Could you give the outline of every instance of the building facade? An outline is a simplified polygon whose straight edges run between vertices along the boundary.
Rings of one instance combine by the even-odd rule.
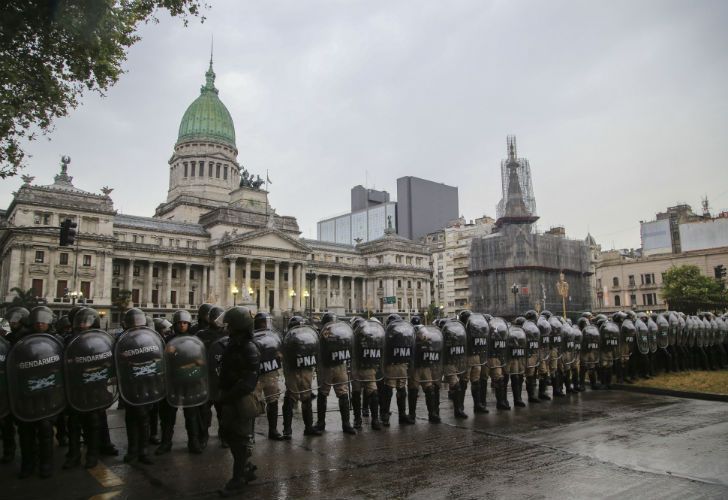
[[[30,290],[60,314],[77,300],[87,302],[108,315],[110,326],[118,322],[122,297],[129,295],[128,305],[137,305],[153,316],[168,316],[176,309],[195,309],[205,301],[222,305],[244,304],[282,317],[294,312],[334,310],[343,314],[403,312],[426,309],[430,302],[429,254],[426,246],[389,234],[363,244],[330,244],[301,238],[296,218],[280,215],[269,205],[262,179],[239,167],[233,120],[218,96],[211,60],[199,97],[188,107],[181,122],[169,166],[169,187],[167,199],[157,207],[153,218],[120,214],[115,210],[108,186],[95,194],[75,187],[66,159],[51,185],[36,185],[28,175],[0,221],[0,294],[9,302],[14,296],[13,288]],[[58,225],[67,218],[78,223],[78,235],[74,247],[59,246]]]
[[[417,240],[432,232],[443,229],[449,222],[459,218],[458,197],[458,188],[411,176],[397,178],[397,231],[401,236],[413,240]]]

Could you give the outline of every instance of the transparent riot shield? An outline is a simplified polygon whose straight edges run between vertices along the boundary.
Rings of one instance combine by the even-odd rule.
[[[625,318],[620,325],[620,357],[630,357],[634,350],[636,327],[632,320],[628,318]]]
[[[316,369],[318,367],[320,351],[319,338],[317,332],[310,325],[300,325],[288,330],[283,340],[284,365],[284,372],[286,380],[286,390],[298,395],[317,390],[316,386],[309,389],[300,390],[297,384],[289,384],[289,381],[295,380],[299,374],[304,371]]]
[[[467,346],[467,335],[465,327],[459,320],[454,319],[445,322],[441,328],[444,342],[444,368],[446,376],[455,374],[460,375],[464,373],[468,367],[466,354]]]
[[[647,325],[638,317],[634,323],[635,331],[636,347],[640,354],[645,355],[649,354],[650,350],[649,341],[649,333]]]
[[[676,336],[676,345],[682,346],[685,345],[686,335],[686,319],[680,314],[677,315],[678,321],[678,326]]]
[[[507,337],[507,350],[509,358],[508,367],[508,373],[511,375],[520,375],[525,373],[525,362],[529,355],[528,343],[525,333],[521,327],[514,325],[509,325]]]
[[[581,330],[576,323],[571,326],[573,336],[573,340],[575,357],[575,361],[581,359],[581,354],[583,339],[583,334]]]
[[[219,387],[219,381],[221,366],[221,360],[229,342],[229,336],[225,336],[213,341],[212,341],[207,351],[209,382],[209,391],[211,400],[217,402],[220,400],[221,395]]]
[[[564,347],[562,357],[562,362],[567,367],[571,367],[579,358],[575,346],[575,339],[576,335],[574,330],[579,330],[565,322],[562,326],[562,334]]]
[[[351,328],[348,324],[341,321],[336,321],[325,324],[320,333],[321,363],[327,367],[334,367],[351,361],[351,355],[353,348],[353,332]]]
[[[590,324],[585,326],[582,332],[582,351],[581,364],[587,369],[591,369],[596,368],[599,364],[600,358],[601,342],[599,329],[595,326]]]
[[[145,326],[124,331],[115,344],[114,355],[120,393],[125,402],[133,406],[137,406],[157,402],[164,398],[166,394],[166,369],[164,353],[164,342],[157,332]]]
[[[36,333],[21,338],[10,350],[7,360],[7,371],[10,406],[13,414],[19,421],[32,422],[52,417],[63,411],[66,406],[63,353],[63,346],[55,336],[43,333]]]
[[[488,354],[488,348],[489,326],[485,317],[479,313],[471,313],[468,318],[466,326],[467,340],[467,349],[468,363],[469,367],[478,366],[483,366],[487,364]]]
[[[369,320],[360,322],[354,332],[354,345],[352,363],[352,379],[361,382],[367,382],[378,381],[382,379],[383,367],[383,353],[385,346],[385,339],[386,335],[383,325],[377,321]]]
[[[11,346],[9,342],[0,335],[0,418],[7,416],[10,412],[10,404],[8,391],[7,370],[7,359]]]
[[[255,331],[252,339],[259,349],[261,355],[260,362],[260,377],[276,378],[279,371],[283,366],[283,361],[282,340],[279,332],[272,328],[268,328]],[[280,390],[273,390],[269,387],[274,384],[265,383],[267,390],[271,392],[265,392],[265,397],[270,398],[279,396],[284,391]]]
[[[690,315],[686,321],[688,324],[688,345],[691,349],[697,345],[697,338],[699,335],[699,326],[695,317]]]
[[[105,409],[112,405],[118,398],[118,390],[113,355],[114,340],[109,334],[101,330],[88,330],[74,337],[66,346],[65,357],[66,394],[69,405],[75,410],[83,412]]]
[[[665,314],[662,313],[658,315],[656,321],[658,328],[657,338],[657,342],[658,348],[662,349],[666,349],[669,344],[669,333],[670,325],[668,319]]]
[[[384,345],[384,357],[383,364],[385,368],[394,365],[406,365],[408,369],[412,366],[415,342],[415,327],[407,321],[392,321],[387,325],[385,334]],[[407,375],[404,374],[399,377],[394,377],[388,374],[386,378],[397,379],[407,379]]]
[[[648,317],[646,322],[648,329],[648,341],[651,354],[657,352],[658,346],[657,342],[658,328],[657,324],[650,318]]]
[[[522,324],[522,328],[525,334],[528,345],[528,350],[529,354],[526,359],[526,369],[534,369],[538,367],[542,360],[540,358],[540,341],[541,333],[536,323],[527,320]]]
[[[443,376],[443,360],[444,342],[443,335],[440,329],[433,325],[420,325],[415,327],[415,352],[414,354],[415,378],[419,384],[428,384],[432,383],[439,384]]]
[[[719,329],[718,326],[717,322],[713,316],[711,315],[710,319],[709,320],[711,327],[710,346],[715,346],[718,342]]]
[[[548,321],[551,327],[550,347],[551,349],[551,359],[561,359],[563,352],[563,346],[562,323],[557,317],[551,316]]]
[[[600,333],[601,340],[600,353],[600,358],[604,360],[611,359],[617,359],[619,355],[620,337],[620,330],[618,325],[611,320],[607,320],[601,324]]]
[[[678,331],[680,328],[680,324],[678,315],[675,312],[671,311],[666,315],[669,323],[668,338],[668,345],[672,346],[677,344]]]
[[[540,332],[539,347],[539,357],[541,362],[549,362],[551,354],[550,342],[552,330],[547,317],[540,316],[537,321],[537,326]]]
[[[490,333],[489,331],[488,367],[492,369],[505,367],[509,359],[507,342],[508,330],[508,324],[501,317],[493,317],[489,323]]]
[[[209,395],[209,369],[207,353],[203,341],[198,337],[191,335],[180,335],[175,337],[167,343],[165,348],[166,380],[166,400],[170,406],[181,408],[198,406],[207,402]]]

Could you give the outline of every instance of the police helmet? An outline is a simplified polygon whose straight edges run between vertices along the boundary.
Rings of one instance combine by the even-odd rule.
[[[349,323],[352,330],[356,330],[356,328],[362,323],[367,321],[363,318],[364,317],[359,316],[355,316],[350,319]]]
[[[577,320],[577,324],[579,328],[583,330],[583,329],[587,327],[590,323],[588,318],[584,316],[582,316]]]
[[[514,325],[521,326],[526,322],[526,318],[522,316],[517,316],[513,322]]]
[[[630,310],[626,310],[625,313],[632,321],[635,321],[637,316],[636,315],[634,311]]]
[[[253,316],[251,310],[243,306],[236,306],[229,309],[223,314],[217,318],[216,323],[220,326],[224,326],[227,330],[230,336],[241,336],[251,337],[254,324]]]
[[[138,308],[129,308],[124,314],[122,321],[122,326],[126,329],[134,328],[139,327],[146,326],[147,322],[146,315]]]
[[[472,313],[471,311],[466,309],[467,310],[463,310],[458,314],[458,318],[463,324],[467,324],[468,320]]]
[[[86,307],[77,311],[73,320],[73,330],[78,332],[87,330],[100,328],[100,317],[97,311],[92,308]]]
[[[333,322],[336,322],[338,319],[336,314],[331,312],[325,312],[321,318],[320,325],[322,329],[326,324]]]
[[[11,329],[15,330],[23,327],[27,325],[27,321],[30,314],[29,310],[24,307],[15,306],[9,309],[7,313],[6,318],[8,322]]]
[[[483,315],[487,322],[490,322],[493,318],[493,316],[487,313],[483,314]]]
[[[74,318],[76,313],[82,309],[86,307],[85,306],[79,305],[75,305],[69,310],[68,315],[69,319],[71,323],[72,324],[73,324]]]
[[[411,324],[415,326],[422,325],[422,319],[419,315],[415,315],[411,317],[410,322]]]
[[[173,315],[172,324],[175,325],[180,322],[186,322],[190,324],[192,323],[192,318],[190,313],[186,310],[177,310]]]
[[[68,333],[73,326],[68,316],[61,316],[56,322],[56,331],[61,334]]]
[[[598,314],[594,319],[594,323],[598,326],[600,327],[602,323],[606,322],[608,319],[606,315],[602,314]]]
[[[207,317],[208,315],[208,326],[217,326],[216,321],[220,315],[224,314],[224,308],[217,306],[213,306],[208,312]]]
[[[153,323],[154,321],[154,328],[156,332],[162,336],[167,336],[172,326],[171,322],[165,318],[154,318]]]
[[[28,322],[31,327],[35,330],[39,330],[42,332],[46,332],[54,324],[54,315],[51,309],[46,306],[37,306],[30,311]],[[44,323],[48,327],[37,327],[34,325],[43,325]]]
[[[199,306],[198,310],[197,319],[199,325],[206,326],[209,321],[209,312],[212,308],[214,306],[208,303],[204,303]]]
[[[290,329],[300,326],[305,325],[307,322],[305,318],[301,316],[297,315],[293,315],[289,320],[287,324],[287,328]]]
[[[395,313],[393,313],[388,315],[385,321],[385,323],[387,326],[391,323],[395,321],[401,321],[402,319],[400,315]]]
[[[612,316],[612,321],[616,322],[617,323],[622,323],[628,317],[627,313],[626,313],[622,311],[617,311],[619,312],[615,312]]]
[[[534,310],[527,310],[524,315],[526,319],[530,321],[535,322],[537,321],[539,316],[537,312]]]
[[[591,312],[587,311],[586,311],[582,313],[581,317],[585,318],[589,320],[590,320],[593,318],[593,314]]]
[[[272,322],[270,314],[263,312],[259,312],[255,314],[254,321],[254,330],[270,329],[272,325]]]
[[[550,319],[553,314],[552,312],[548,310],[545,310],[541,312],[541,316],[543,316],[547,318],[548,319]]]

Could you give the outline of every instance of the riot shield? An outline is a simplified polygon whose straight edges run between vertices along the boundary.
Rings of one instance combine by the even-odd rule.
[[[682,314],[677,314],[678,322],[678,327],[676,333],[676,345],[681,346],[685,344],[686,334],[686,321]]]
[[[675,312],[669,311],[667,318],[669,323],[668,338],[668,345],[676,345],[677,341],[678,333],[680,326],[679,317]]]
[[[536,323],[527,320],[523,323],[522,328],[526,336],[526,342],[527,340],[529,354],[526,360],[526,368],[537,368],[541,362],[540,355],[540,340],[541,336],[540,331]]]
[[[716,345],[718,342],[718,333],[719,335],[718,325],[714,317],[710,316],[709,322],[711,326],[711,330],[710,341],[709,345],[712,346]]]
[[[581,354],[583,339],[584,339],[583,334],[581,330],[576,323],[571,326],[573,336],[573,340],[575,357],[575,361],[581,359]]]
[[[159,334],[147,327],[143,326],[127,330],[119,337],[115,345],[114,354],[120,393],[125,402],[133,406],[137,406],[157,402],[164,398],[166,393],[165,374],[166,370],[164,352],[164,342]]]
[[[420,325],[415,327],[415,351],[414,355],[415,375],[418,384],[438,383],[442,380],[443,366],[444,337],[440,329],[433,325]]]
[[[488,364],[488,368],[501,368],[506,365],[509,357],[507,345],[508,325],[501,317],[493,317],[489,323],[490,332],[489,333],[489,342],[488,349],[489,353]]]
[[[257,346],[260,352],[260,374],[263,375],[279,370],[282,366],[282,361],[283,357],[282,350],[282,341],[277,331],[270,329],[265,329],[254,332],[253,341]]]
[[[539,359],[543,362],[548,362],[551,356],[550,341],[552,331],[551,326],[547,318],[543,316],[540,316],[537,321],[537,326],[540,332],[539,347]]]
[[[601,324],[600,331],[601,342],[600,349],[600,357],[603,359],[616,359],[619,355],[619,350],[620,330],[617,324],[610,320],[606,320]]]
[[[686,322],[688,325],[688,336],[687,343],[690,348],[696,347],[698,334],[699,327],[694,316],[688,316]]]
[[[650,351],[649,338],[649,334],[648,327],[643,320],[638,317],[634,323],[635,329],[636,347],[640,354],[647,355]]]
[[[658,348],[662,349],[666,349],[669,344],[669,335],[670,325],[668,320],[665,314],[661,313],[657,315],[656,323],[658,327],[657,338],[657,342]]]
[[[718,343],[722,344],[726,344],[726,338],[728,334],[728,324],[722,317],[716,317],[716,321],[718,325],[719,332],[718,339]]]
[[[575,348],[575,338],[576,336],[574,330],[579,330],[566,322],[562,326],[562,334],[564,348],[562,356],[562,361],[565,366],[570,367],[579,358]]]
[[[347,324],[341,321],[334,321],[326,324],[321,330],[320,335],[321,361],[327,367],[334,367],[350,361],[354,341],[352,328]]]
[[[221,360],[229,342],[229,338],[227,335],[212,342],[207,350],[209,382],[209,387],[210,399],[217,402],[221,396],[219,388],[219,381],[221,366]]]
[[[620,355],[625,356],[629,355],[630,357],[634,350],[636,327],[630,318],[625,318],[620,325]]]
[[[16,418],[25,422],[32,422],[52,417],[63,411],[66,406],[63,354],[63,346],[56,336],[43,333],[38,333],[23,337],[10,349],[7,359],[7,376],[11,410]]]
[[[384,342],[384,358],[383,362],[385,366],[400,364],[404,364],[411,365],[415,340],[415,327],[407,321],[393,321],[387,325]]]
[[[525,373],[525,361],[529,355],[528,343],[525,333],[521,327],[514,325],[508,325],[507,344],[509,360],[514,362],[509,363],[509,373],[512,375],[519,375]]]
[[[386,335],[382,324],[377,321],[367,320],[359,323],[354,333],[354,339],[352,365],[354,379],[360,382],[368,382],[377,381],[382,379],[382,371],[383,353]],[[373,373],[373,376],[364,375],[368,373]]]
[[[489,326],[485,317],[479,313],[471,313],[468,318],[466,326],[467,340],[467,354],[470,366],[482,366],[487,364],[488,352],[488,346]],[[475,364],[475,358],[479,360]]]
[[[450,367],[450,369],[459,375],[465,372],[468,366],[466,361],[467,335],[465,327],[459,320],[452,319],[444,323],[441,329],[444,342],[444,364]]]
[[[313,370],[317,368],[321,349],[318,335],[315,329],[308,325],[303,324],[289,329],[283,339],[283,353],[284,371],[286,382],[286,390],[292,393],[301,394],[311,392],[307,389],[301,392],[296,384],[289,386],[289,380],[294,380],[297,375],[303,370]],[[317,387],[312,387],[311,390],[315,391]]]
[[[206,403],[209,397],[209,377],[207,353],[203,341],[195,335],[180,335],[175,337],[167,343],[164,352],[166,368],[166,399],[168,404],[173,407],[181,408],[197,406]]]
[[[8,390],[7,371],[7,357],[11,347],[10,343],[0,335],[0,419],[8,415],[10,411],[10,406]]]
[[[113,348],[114,340],[109,334],[101,330],[88,330],[72,338],[65,350],[65,357],[66,394],[69,405],[75,410],[83,412],[105,409],[115,402],[118,397],[118,391],[113,356]]]
[[[551,327],[550,346],[552,359],[561,359],[563,352],[563,346],[562,323],[557,317],[551,316],[549,319],[549,323]]]
[[[585,326],[582,332],[583,337],[582,342],[582,363],[586,369],[592,369],[598,366],[600,358],[601,346],[601,341],[599,329],[594,325],[588,324],[590,325]]]
[[[646,322],[648,329],[648,340],[650,352],[654,354],[658,348],[657,339],[658,331],[658,327],[656,323],[648,316]]]

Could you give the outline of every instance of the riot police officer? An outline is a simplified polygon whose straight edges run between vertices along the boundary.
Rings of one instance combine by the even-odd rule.
[[[253,339],[253,316],[247,307],[236,306],[227,310],[218,320],[224,327],[230,339],[221,361],[219,383],[221,394],[221,401],[224,407],[222,432],[229,445],[233,460],[232,477],[221,492],[224,495],[233,494],[243,489],[247,483],[255,479],[255,466],[249,462],[253,449],[255,416],[263,409],[257,407],[255,392],[260,366],[260,353]]]
[[[209,312],[212,308],[214,306],[208,303],[204,303],[199,306],[198,311],[197,318],[197,322],[190,327],[190,333],[193,335],[197,335],[199,331],[209,328],[210,323],[209,316]]]
[[[473,402],[473,409],[474,413],[488,413],[485,404],[481,387],[482,372],[487,369],[487,353],[489,329],[488,323],[484,315],[465,310],[459,314],[459,321],[465,325],[467,336],[467,348],[466,352],[467,356],[467,365],[465,377],[465,382],[470,381],[471,387],[471,395]]]
[[[189,452],[195,454],[201,454],[204,448],[202,436],[207,433],[203,426],[202,405],[183,408],[188,441],[187,447]],[[171,451],[173,437],[177,411],[177,407],[170,405],[168,401],[164,400],[159,403],[159,410],[161,422],[161,442],[155,453],[157,456]],[[172,325],[172,335],[166,339],[168,343],[179,336],[192,335],[190,331],[192,320],[190,313],[185,310],[178,310],[173,314]]]
[[[12,346],[15,342],[28,333],[27,322],[30,313],[26,308],[16,306],[8,309],[6,316],[9,325],[10,331],[6,336],[7,342]],[[0,463],[6,464],[11,463],[14,459],[16,448],[15,434],[16,432],[15,419],[11,413],[0,419],[2,425],[3,453]]]
[[[547,376],[548,372],[545,361],[541,359],[542,353],[547,356],[550,355],[548,347],[548,342],[549,338],[548,334],[543,336],[537,324],[539,317],[538,313],[534,310],[530,310],[525,313],[523,322],[521,326],[525,333],[529,344],[528,356],[526,360],[525,381],[528,400],[529,403],[540,403],[541,401],[536,395],[537,376],[542,378]],[[550,326],[547,322],[545,326],[550,330]],[[542,345],[542,339],[546,340]]]
[[[457,319],[449,318],[441,322],[440,327],[444,342],[444,364],[443,369],[444,381],[449,387],[449,398],[453,403],[454,417],[463,419],[468,417],[464,410],[464,401],[468,380],[466,375],[467,365],[466,351],[467,343],[467,334],[464,325]]]
[[[607,318],[601,319],[600,317],[599,321],[600,339],[601,339],[600,354],[602,386],[606,389],[611,389],[612,374],[613,367],[615,360],[619,356],[620,332],[619,326],[614,323],[611,319]]]
[[[580,359],[579,382],[580,388],[585,386],[587,372],[589,375],[591,390],[599,390],[601,387],[598,381],[597,372],[599,368],[600,340],[600,336],[598,328],[590,322],[591,314],[584,315],[577,320],[577,325],[581,331],[582,335],[581,352]]]
[[[268,425],[268,438],[272,440],[284,440],[283,436],[277,429],[278,409],[281,392],[279,386],[279,378],[282,365],[281,339],[279,333],[273,329],[271,315],[265,312],[258,312],[254,318],[254,328],[253,339],[261,354],[261,371],[258,382],[258,389],[262,394],[266,404],[266,410]]]
[[[352,404],[354,412],[354,429],[361,429],[362,423],[362,395],[365,408],[369,408],[371,417],[371,426],[373,430],[380,430],[382,426],[379,416],[379,405],[380,397],[378,383],[382,381],[382,353],[385,341],[385,331],[380,322],[376,319],[367,320],[356,316],[350,323],[354,331],[354,339],[352,363]]]
[[[630,359],[633,354],[635,342],[636,328],[629,315],[625,312],[619,311],[612,316],[612,320],[619,326],[620,330],[619,353],[614,362],[614,366],[617,378],[617,383],[633,383],[629,376],[628,368]]]
[[[224,313],[224,309],[218,306],[212,306],[207,313],[207,327],[203,329],[198,329],[197,335],[203,342],[208,353],[208,357],[210,356],[211,346],[221,339],[225,338],[224,330],[217,323],[217,319]],[[209,430],[212,424],[212,407],[215,408],[219,429],[222,416],[222,405],[215,400],[215,394],[202,408],[203,429],[202,440],[202,444],[206,444],[209,438]],[[218,367],[219,359],[210,362],[212,374]],[[226,442],[222,441],[223,447],[227,447]]]
[[[509,358],[507,341],[508,333],[508,325],[503,318],[497,317],[493,317],[489,322],[489,329],[488,370],[492,388],[496,398],[496,408],[502,410],[510,410],[511,408],[507,398],[508,371],[508,358]]]

